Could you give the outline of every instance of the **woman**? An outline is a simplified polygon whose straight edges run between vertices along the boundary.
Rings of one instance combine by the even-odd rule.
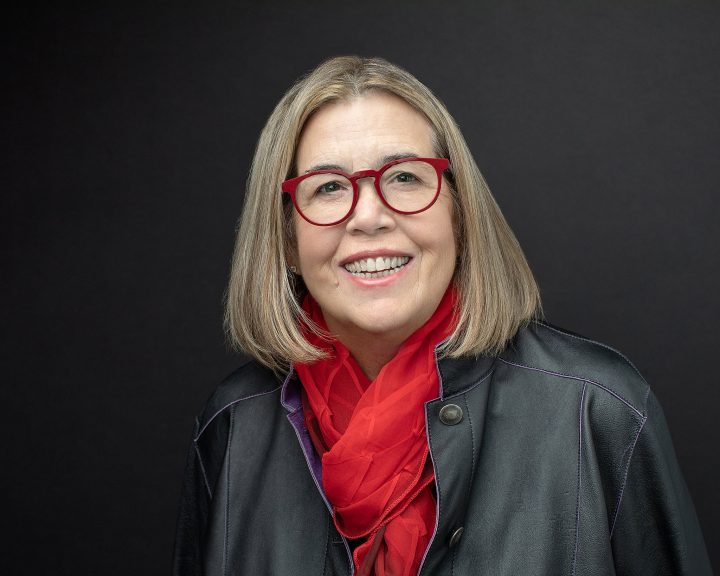
[[[710,574],[709,564],[693,506],[678,467],[660,407],[637,370],[617,351],[542,322],[538,289],[519,246],[487,188],[456,125],[440,101],[412,75],[380,59],[345,57],[328,60],[296,84],[281,100],[263,130],[252,165],[228,289],[226,324],[233,342],[252,357],[220,385],[197,421],[189,458],[176,544],[175,574],[402,575],[429,574],[632,574]]]

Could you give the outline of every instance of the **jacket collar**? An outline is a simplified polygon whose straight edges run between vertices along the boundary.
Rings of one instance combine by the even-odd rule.
[[[493,369],[496,356],[482,355],[472,357],[450,358],[438,358],[438,350],[436,346],[435,354],[440,386],[439,395],[440,399],[460,394],[486,377]],[[291,413],[297,412],[301,407],[300,382],[292,365],[282,385],[281,402],[287,411]]]
[[[281,403],[286,410],[291,414],[296,412],[302,408],[302,403],[300,389],[300,381],[294,369],[294,365],[291,364],[290,369],[283,383],[281,391]]]
[[[449,397],[462,393],[482,380],[493,370],[496,359],[496,355],[484,355],[456,358],[438,358],[438,353],[436,347],[436,364],[438,368],[440,387],[440,400]]]

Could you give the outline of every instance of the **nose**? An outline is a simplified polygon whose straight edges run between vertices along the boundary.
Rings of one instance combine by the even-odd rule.
[[[369,234],[373,234],[379,231],[392,229],[395,224],[395,214],[384,204],[375,187],[375,179],[372,177],[358,179],[357,183],[358,187],[358,199],[354,210],[347,222],[347,230],[351,232],[360,232]]]

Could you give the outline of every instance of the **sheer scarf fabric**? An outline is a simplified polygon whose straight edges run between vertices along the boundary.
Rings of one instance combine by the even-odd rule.
[[[374,380],[370,381],[345,346],[337,340],[327,341],[307,330],[304,335],[313,344],[326,350],[330,358],[310,364],[296,364],[295,368],[302,383],[306,425],[322,462],[322,484],[333,509],[334,522],[339,532],[349,539],[362,540],[352,555],[359,575],[410,576],[416,574],[434,529],[436,506],[433,488],[434,476],[425,429],[424,404],[439,396],[439,381],[435,360],[435,346],[452,333],[456,296],[450,286],[430,319],[407,339]],[[323,330],[327,330],[320,306],[308,294],[302,307]]]

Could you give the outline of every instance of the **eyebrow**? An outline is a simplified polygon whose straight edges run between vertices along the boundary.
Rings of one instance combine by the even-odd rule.
[[[400,152],[393,154],[387,155],[381,158],[378,164],[378,168],[390,162],[407,158],[415,158],[420,156],[414,152]],[[343,172],[349,172],[346,168],[337,164],[318,164],[311,167],[303,173],[308,173],[321,170],[337,170]]]

